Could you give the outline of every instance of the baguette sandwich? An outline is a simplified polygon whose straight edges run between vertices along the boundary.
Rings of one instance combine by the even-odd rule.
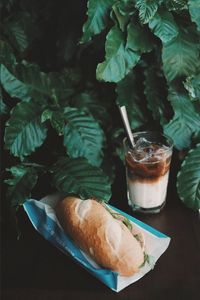
[[[102,267],[118,272],[121,276],[130,276],[139,271],[139,269],[145,262],[144,239],[142,233],[125,218],[111,210],[104,205],[92,199],[84,200],[73,197],[66,197],[65,199],[57,204],[56,211],[57,216],[60,223],[66,233],[69,234],[76,244],[78,246]]]

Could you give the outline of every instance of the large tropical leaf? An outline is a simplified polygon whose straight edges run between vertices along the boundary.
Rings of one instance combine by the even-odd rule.
[[[70,157],[75,158],[79,157],[83,157],[87,158],[90,163],[95,166],[99,166],[102,161],[102,150],[104,138],[104,134],[98,123],[97,123],[93,117],[76,108],[68,107],[64,111],[64,116],[67,123],[64,129],[64,144]]]
[[[124,148],[122,142],[123,139],[125,134],[124,127],[119,127],[121,128],[116,128],[112,133],[111,139],[114,149],[114,155],[117,155],[122,162],[123,163],[125,163],[125,155]]]
[[[15,207],[16,206],[22,205],[31,195],[31,191],[37,182],[38,178],[37,172],[35,168],[31,167],[27,167],[22,165],[18,165],[11,167],[9,170],[13,178],[5,180],[5,182],[9,185],[7,194],[11,201],[11,205]]]
[[[22,63],[17,63],[10,47],[5,43],[0,41],[0,64],[3,64],[7,68],[7,73],[3,68],[3,81],[7,89],[16,97],[20,96],[20,94],[23,98],[25,93],[25,98],[21,99],[26,101],[29,95],[36,97],[42,94],[52,98],[61,99],[71,96],[74,92],[74,89],[80,80],[80,75],[77,69],[67,69],[62,72],[56,73],[57,72],[45,73],[41,71],[38,65],[29,63],[25,61],[20,62]],[[12,87],[13,83],[15,88],[17,85],[17,95],[15,95],[16,90]]]
[[[144,92],[146,96],[148,109],[151,111],[152,115],[155,120],[160,122],[161,125],[164,125],[166,122],[166,118],[165,114],[167,109],[166,110],[165,99],[164,90],[163,90],[165,86],[162,78],[154,67],[150,67],[146,69],[144,73],[145,77],[144,86]]]
[[[53,111],[52,114],[51,119],[51,123],[52,127],[56,130],[59,135],[63,135],[64,133],[65,119],[65,115],[64,117],[63,111],[59,110],[57,111]]]
[[[167,10],[159,10],[149,22],[149,26],[155,35],[161,39],[163,43],[167,43],[168,42],[178,35],[178,28],[171,13],[166,11]]]
[[[19,99],[24,101],[28,101],[31,99],[30,94],[31,96],[31,92],[28,85],[25,84],[19,80],[13,75],[12,75],[4,65],[1,65],[0,68],[0,81],[3,87],[11,97],[15,97]]]
[[[41,122],[41,114],[44,107],[40,106],[33,102],[28,103],[26,102],[21,102],[16,105],[13,109],[11,113],[11,117],[6,124],[5,135],[5,144],[6,148],[10,150],[11,153],[15,156],[21,157],[26,156],[30,154],[36,150],[40,146],[41,146],[45,139],[47,134],[47,129],[44,123]]]
[[[47,121],[48,120],[50,120],[51,126],[57,131],[58,135],[63,135],[64,131],[65,121],[63,111],[63,109],[53,110],[49,109],[45,109],[42,114],[41,117],[41,122],[43,123]]]
[[[105,61],[97,65],[96,75],[98,80],[102,80],[108,82],[117,82],[124,78],[137,63],[140,58],[140,53],[131,49],[130,44],[130,40],[127,48],[126,43],[125,36],[121,30],[116,26],[112,27],[107,36],[105,48],[106,48],[106,54]]]
[[[12,45],[18,50],[23,52],[23,51],[27,49],[37,35],[39,35],[39,32],[36,24],[31,16],[28,12],[17,12],[14,14],[10,15],[10,17],[3,23],[3,27],[6,34]]]
[[[110,117],[108,111],[108,107],[109,99],[104,99],[104,102],[101,98],[93,89],[92,91],[88,90],[76,95],[75,96],[72,100],[72,106],[85,111],[86,113],[91,114],[92,114],[95,119],[102,125],[100,126],[107,126],[110,122]]]
[[[70,28],[70,30],[68,33],[64,25],[59,32],[57,44],[57,53],[59,60],[67,62],[70,62],[71,58],[72,60],[73,58],[76,53],[77,47],[77,41],[79,38],[79,34],[78,30],[79,30],[75,25],[74,28]]]
[[[185,88],[188,90],[191,100],[196,100],[200,101],[200,73],[189,77],[188,77],[184,83]]]
[[[8,109],[7,105],[4,103],[3,98],[1,86],[0,87],[0,115],[6,114],[8,110]]]
[[[92,37],[93,36],[100,33],[107,25],[108,21],[109,13],[111,9],[112,5],[115,1],[113,0],[88,0],[88,8],[87,12],[88,18],[86,22],[83,27],[83,35],[81,41],[83,43],[90,41]]]
[[[192,134],[200,131],[200,115],[196,113],[195,109],[193,105],[188,96],[180,93],[172,93],[169,95],[169,99],[172,105],[174,111],[174,115],[170,122],[164,126],[164,132],[172,138],[175,146],[178,150],[184,149],[189,147],[191,142]]]
[[[43,123],[47,121],[47,120],[51,120],[53,112],[52,110],[47,108],[47,109],[44,110],[41,115],[41,122]]]
[[[144,111],[142,107],[142,103],[138,93],[136,78],[135,74],[131,71],[124,79],[117,84],[116,90],[117,96],[117,100],[116,100],[118,105],[121,106],[125,105],[127,109],[127,111],[129,118],[130,124],[132,129],[136,129],[142,125],[146,122],[146,117]]]
[[[138,24],[131,23],[128,25],[127,32],[127,41],[126,48],[136,52],[139,51],[142,53],[145,52],[149,52],[152,50],[153,46],[153,44],[151,34],[145,27]]]
[[[163,67],[165,74],[166,78],[170,81],[178,77],[183,76],[189,76],[195,72],[199,63],[199,57],[198,44],[197,42],[190,33],[186,34],[181,31],[176,38],[172,40],[168,43],[163,46],[162,57],[163,63]]]
[[[74,77],[73,70],[61,73],[45,73],[41,71],[37,65],[28,63],[24,61],[23,63],[17,65],[17,67],[13,71],[16,78],[25,84],[33,93],[37,92],[51,97],[55,97],[58,99],[62,99],[71,95],[74,93],[73,85],[77,83],[78,77],[73,83]]]
[[[100,200],[109,201],[111,194],[111,185],[108,177],[104,174],[102,170],[96,167],[90,165],[85,158],[79,158],[71,159],[66,157],[60,159],[55,165],[53,169],[54,174],[53,181],[53,185],[61,192],[65,194],[75,194],[79,195],[82,199],[92,198],[96,198]]]
[[[112,7],[111,16],[111,17],[114,21],[118,23],[119,27],[122,31],[125,31],[127,25],[132,15],[134,14],[135,10],[134,4],[132,0],[127,0],[123,1],[116,1]]]
[[[150,20],[155,14],[159,6],[158,1],[159,0],[150,0],[152,1],[146,0],[138,0],[134,1],[136,2],[135,6],[139,11],[139,16],[142,23],[145,24],[149,22]]]
[[[192,21],[196,23],[198,31],[200,31],[200,0],[188,0],[189,10],[191,18]]]
[[[0,115],[6,114],[8,110],[7,105],[4,103],[2,98],[0,98]]]
[[[187,2],[187,0],[165,0],[166,5],[169,10],[172,11],[178,11],[178,12],[185,9],[188,9]]]
[[[198,144],[196,148],[189,151],[188,155],[182,164],[181,169],[178,174],[177,181],[177,188],[179,195],[181,199],[184,203],[187,206],[195,210],[196,210],[200,209],[200,144]]]
[[[108,176],[110,184],[113,184],[115,179],[116,173],[116,167],[114,162],[113,157],[109,151],[105,152],[105,154],[104,159],[102,163],[101,168],[103,172],[104,173]]]
[[[7,67],[12,68],[13,68],[13,65],[14,67],[16,63],[16,59],[10,46],[10,45],[2,40],[0,40],[0,64],[5,64]]]

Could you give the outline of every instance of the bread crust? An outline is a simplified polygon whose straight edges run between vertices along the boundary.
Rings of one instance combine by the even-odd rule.
[[[66,197],[63,201],[59,202],[56,208],[56,213],[59,221],[65,232],[69,234],[78,246],[93,258],[99,265],[117,272],[121,275],[126,276],[130,276],[139,271],[139,267],[144,263],[144,251],[137,239],[133,236],[128,228],[120,221],[114,218],[101,204],[94,200],[89,199],[84,201],[78,198],[72,197]]]

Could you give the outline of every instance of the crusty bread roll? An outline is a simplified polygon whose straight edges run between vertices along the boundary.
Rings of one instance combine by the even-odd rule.
[[[66,197],[63,201],[59,202],[56,208],[56,211],[58,219],[65,232],[69,234],[78,246],[93,258],[101,266],[115,271],[124,276],[129,276],[139,271],[139,267],[144,263],[144,250],[143,241],[142,243],[137,239],[141,234],[138,229],[134,229],[135,238],[130,230],[124,225],[122,221],[115,219],[106,208],[95,200],[83,200],[73,197]]]

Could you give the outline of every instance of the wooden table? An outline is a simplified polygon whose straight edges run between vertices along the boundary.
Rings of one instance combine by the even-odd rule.
[[[125,178],[123,170],[117,171],[117,180],[113,189],[113,196],[110,203],[152,226],[171,237],[171,242],[169,247],[159,260],[152,271],[147,274],[140,280],[118,293],[112,291],[102,283],[88,273],[73,261],[67,257],[40,236],[34,229],[30,223],[25,213],[21,210],[19,214],[20,225],[22,232],[22,237],[18,242],[14,236],[10,226],[8,226],[8,222],[4,223],[2,247],[3,252],[2,269],[2,295],[1,299],[36,300],[80,299],[95,300],[101,299],[105,300],[118,299],[145,300],[150,299],[173,300],[195,300],[200,299],[200,221],[198,213],[186,208],[184,204],[180,201],[176,193],[175,181],[171,174],[167,199],[167,204],[161,213],[154,215],[133,214],[127,204],[125,188]]]

